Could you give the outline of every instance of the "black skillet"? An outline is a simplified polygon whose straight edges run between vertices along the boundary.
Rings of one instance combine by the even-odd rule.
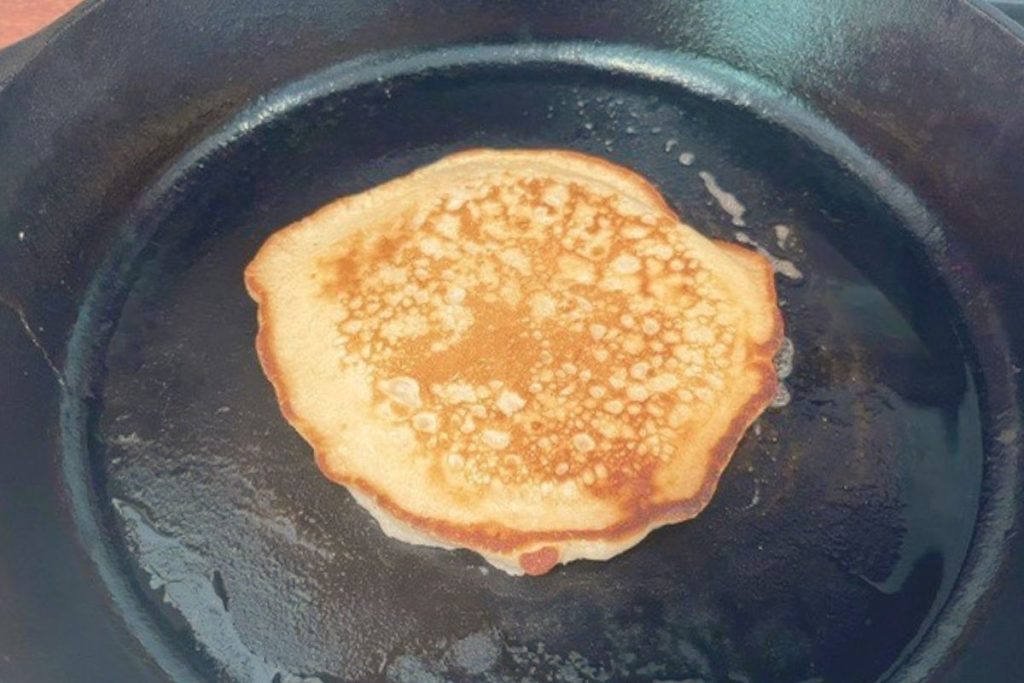
[[[978,2],[952,1],[437,2],[107,0],[87,4],[43,37],[6,53],[0,72],[0,573],[0,680],[5,682],[94,681],[655,681],[784,683],[948,680],[975,683],[1022,681],[1024,563],[1016,530],[1022,520],[1020,365],[1024,326],[1024,34]],[[308,447],[284,424],[253,352],[255,312],[242,287],[242,269],[266,235],[336,196],[356,192],[456,150],[474,146],[571,148],[604,156],[652,178],[682,215],[714,237],[751,239],[801,271],[778,279],[794,357],[790,404],[768,411],[743,441],[709,509],[695,521],[657,531],[634,550],[605,563],[578,562],[536,579],[505,577],[471,554],[413,547],[387,539],[346,493],[316,472]],[[740,229],[705,190],[703,170],[747,206]]]

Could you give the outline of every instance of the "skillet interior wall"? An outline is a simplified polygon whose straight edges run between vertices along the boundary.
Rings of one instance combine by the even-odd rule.
[[[348,679],[371,680],[378,664],[387,680],[402,680],[404,666],[450,676],[446,643],[479,642],[495,656],[485,668],[488,676],[521,675],[530,667],[554,676],[561,667],[634,678],[749,675],[756,680],[800,679],[819,673],[836,682],[869,680],[893,662],[949,592],[971,533],[979,466],[976,419],[960,415],[976,407],[941,287],[929,276],[920,247],[872,192],[792,134],[677,88],[592,68],[494,61],[500,52],[482,50],[434,58],[448,64],[401,77],[321,74],[267,102],[256,131],[243,122],[186,167],[136,220],[141,230],[154,230],[138,271],[114,280],[132,288],[122,315],[118,296],[104,320],[118,320],[111,348],[95,384],[95,464],[115,503],[108,522],[127,535],[127,563],[139,570],[138,585],[153,584],[168,627],[187,627],[216,670],[244,680],[260,660],[287,671],[327,671]],[[384,539],[339,488],[323,483],[303,446],[281,421],[252,356],[253,315],[237,274],[269,230],[295,219],[338,194],[354,192],[467,145],[567,145],[629,164],[660,184],[671,202],[712,236],[732,240],[734,231],[691,168],[676,158],[685,147],[749,204],[748,232],[777,249],[770,223],[790,222],[796,243],[786,248],[805,271],[806,283],[779,283],[799,353],[792,408],[766,417],[742,449],[711,510],[697,523],[661,531],[641,549],[609,565],[577,564],[534,584],[479,574],[471,555],[418,551]],[[532,630],[523,612],[540,599],[549,616]],[[308,106],[277,107],[303,97],[305,87],[320,93]],[[225,642],[217,613],[246,647]],[[528,658],[539,642],[553,660],[533,663]],[[831,604],[834,616],[823,621],[810,604]],[[843,645],[869,641],[871,658]],[[947,453],[940,435],[945,431],[959,445]],[[421,600],[409,583],[432,587]],[[453,576],[460,577],[456,593],[445,592]],[[588,612],[586,628],[572,615]],[[282,594],[266,576],[289,588]]]

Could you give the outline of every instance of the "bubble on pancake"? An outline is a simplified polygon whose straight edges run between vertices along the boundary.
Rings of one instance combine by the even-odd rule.
[[[471,487],[517,486],[532,496],[572,499],[590,488],[611,487],[636,479],[676,453],[676,441],[699,405],[713,405],[744,347],[738,341],[739,309],[728,303],[724,286],[690,249],[672,218],[569,181],[541,180],[524,174],[488,176],[444,195],[394,231],[352,240],[345,252],[326,265],[325,290],[339,309],[336,341],[342,362],[373,377],[377,401],[388,406],[386,417],[406,426],[450,480]]]
[[[414,379],[407,377],[396,377],[387,380],[381,384],[381,391],[393,401],[398,404],[408,408],[416,408],[420,406],[421,402],[419,385]]]

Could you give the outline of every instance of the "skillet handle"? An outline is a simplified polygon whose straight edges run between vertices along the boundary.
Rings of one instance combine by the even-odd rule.
[[[13,77],[31,58],[38,50],[42,43],[39,39],[39,33],[0,50],[0,90],[1,92]]]
[[[17,279],[24,272],[10,268],[10,262],[17,257],[8,249],[13,241],[0,239],[0,309],[8,309],[15,313],[33,345],[41,351],[52,369],[56,370],[52,359],[56,357],[55,350],[63,347],[63,339],[55,327],[45,325],[42,320],[54,317],[27,305],[32,297],[32,279]],[[103,4],[106,0],[82,0],[79,4],[54,20],[39,31],[0,50],[0,100],[4,99],[8,88],[21,72],[27,69],[34,58],[68,26]],[[22,245],[18,242],[13,242],[17,253],[21,253]],[[5,229],[9,226],[0,226]]]
[[[87,0],[60,16],[40,30],[33,34],[0,50],[0,94],[21,69],[32,59],[49,40],[67,24],[74,20],[82,13],[89,10],[98,3]]]

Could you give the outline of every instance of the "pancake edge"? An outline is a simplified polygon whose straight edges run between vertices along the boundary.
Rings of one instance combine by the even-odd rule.
[[[511,574],[543,575],[558,565],[580,559],[607,559],[633,547],[656,528],[692,519],[706,508],[743,435],[774,398],[779,383],[771,361],[783,342],[784,331],[772,265],[764,256],[737,244],[708,238],[762,281],[763,290],[773,304],[773,329],[768,341],[752,346],[755,367],[761,368],[757,389],[742,406],[712,450],[709,469],[698,492],[690,498],[657,505],[613,525],[599,529],[572,529],[532,532],[499,525],[459,525],[413,514],[360,478],[333,471],[328,467],[326,441],[292,407],[284,379],[272,352],[272,325],[268,324],[268,295],[257,274],[261,253],[290,231],[296,230],[319,215],[374,190],[402,182],[436,164],[467,161],[493,154],[542,154],[559,157],[567,161],[595,164],[639,190],[645,198],[682,225],[687,225],[667,203],[659,191],[642,175],[606,160],[578,152],[555,149],[529,149],[499,150],[476,148],[451,154],[433,163],[363,191],[333,200],[313,213],[271,234],[245,269],[244,281],[248,293],[257,305],[258,330],[255,345],[260,364],[273,387],[279,407],[287,422],[312,446],[317,467],[332,482],[343,485],[374,518],[386,535],[410,543],[447,549],[464,548],[476,552],[498,568]]]

